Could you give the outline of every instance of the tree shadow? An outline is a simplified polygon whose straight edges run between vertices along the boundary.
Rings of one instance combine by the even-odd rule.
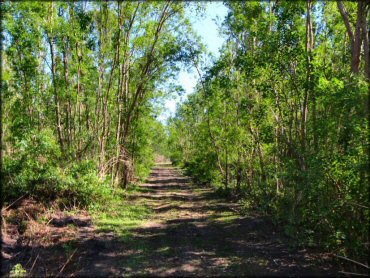
[[[135,229],[133,237],[121,238],[107,233],[78,241],[71,241],[47,247],[38,246],[34,247],[23,247],[20,254],[6,264],[10,266],[20,262],[29,272],[36,257],[39,258],[30,276],[54,276],[59,272],[74,250],[77,250],[70,261],[63,270],[63,275],[93,276],[150,275],[180,276],[247,275],[257,276],[264,275],[272,276],[291,275],[334,275],[327,265],[318,266],[317,262],[306,258],[305,253],[301,253],[296,250],[289,250],[284,242],[275,235],[267,218],[252,218],[237,219],[225,222],[193,217],[189,219],[174,219],[166,221],[162,226]],[[5,273],[9,273],[10,269],[3,269]]]
[[[56,276],[64,266],[62,275],[87,276],[85,277],[137,275],[168,276],[287,276],[337,275],[334,267],[327,261],[320,262],[311,254],[289,247],[288,240],[277,231],[269,217],[264,216],[242,217],[233,211],[234,204],[229,204],[225,199],[219,198],[209,189],[197,188],[186,183],[173,185],[173,181],[179,178],[167,178],[159,182],[149,181],[151,191],[130,196],[130,200],[145,200],[151,202],[156,216],[163,217],[160,222],[153,222],[138,228],[131,228],[130,235],[119,237],[112,232],[122,227],[120,223],[111,223],[111,230],[107,229],[103,232],[81,237],[76,241],[68,241],[50,246],[38,246],[30,247],[18,245],[10,252],[17,255],[7,260],[2,268],[5,273],[9,273],[11,266],[20,262],[29,272],[38,255],[38,258],[30,276]],[[165,218],[166,214],[171,211],[177,212],[173,218]],[[69,220],[59,222],[68,224]]]
[[[156,189],[165,190],[189,190],[189,187],[187,187],[183,185],[179,185],[180,182],[175,179],[167,179],[169,180],[164,180],[154,181],[149,184],[145,184],[140,186],[142,188],[153,190],[158,190]]]

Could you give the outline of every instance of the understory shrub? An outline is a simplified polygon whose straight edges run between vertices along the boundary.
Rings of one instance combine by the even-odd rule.
[[[76,161],[71,161],[63,160],[57,141],[52,131],[48,129],[45,129],[40,132],[32,132],[24,136],[24,139],[17,142],[16,148],[12,154],[4,156],[3,185],[3,199],[5,203],[10,202],[25,194],[38,200],[47,202],[58,198],[67,206],[75,205],[82,206],[87,206],[90,202],[103,201],[106,196],[110,195],[112,190],[108,183],[100,180],[98,175],[96,163],[90,160]]]

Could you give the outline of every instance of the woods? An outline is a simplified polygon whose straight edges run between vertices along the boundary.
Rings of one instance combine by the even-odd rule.
[[[368,131],[369,101],[369,54],[368,33],[369,5],[365,2],[318,2],[309,0],[304,2],[226,2],[229,9],[227,17],[223,22],[222,29],[227,36],[227,42],[222,48],[220,58],[203,66],[197,89],[179,109],[176,116],[170,122],[170,141],[173,160],[186,168],[199,182],[212,184],[227,192],[240,196],[246,208],[254,208],[275,216],[277,220],[285,225],[286,233],[299,241],[312,246],[340,250],[349,256],[358,256],[366,258],[369,240],[368,235],[369,199],[369,135]]]
[[[104,223],[113,215],[121,221],[132,214],[140,220],[149,215],[150,196],[142,203],[128,202],[130,193],[148,178],[157,157],[168,158],[201,188],[210,188],[230,204],[240,206],[240,214],[247,215],[254,213],[270,217],[275,225],[300,248],[314,248],[363,263],[368,259],[369,245],[370,123],[370,63],[369,34],[370,6],[369,1],[226,1],[227,16],[221,20],[219,33],[226,38],[217,58],[212,56],[191,23],[190,14],[200,16],[206,4],[199,2],[173,1],[102,1],[2,2],[2,135],[2,200],[7,209],[24,197],[46,206],[55,201],[66,210],[85,209],[93,214],[97,206]],[[165,123],[158,118],[165,108],[162,101],[185,91],[178,84],[179,72],[191,69],[198,79],[193,93],[187,94],[185,100],[177,103],[177,111]],[[181,186],[182,176],[176,170],[159,168],[158,173],[170,173],[175,179],[175,186]],[[154,188],[157,181],[170,186],[173,180],[155,176]],[[190,188],[186,196],[192,201]],[[236,235],[243,239],[241,230]],[[153,196],[163,196],[156,191]]]
[[[145,177],[152,166],[154,154],[153,145],[160,145],[158,132],[165,136],[164,128],[157,130],[160,123],[154,118],[157,112],[156,99],[165,94],[181,65],[189,59],[189,53],[197,42],[192,38],[190,25],[184,14],[186,3],[161,2],[148,4],[132,2],[101,2],[6,3],[3,7],[5,16],[3,93],[4,169],[6,182],[9,186],[5,187],[6,199],[18,189],[37,195],[38,185],[41,191],[51,190],[50,194],[62,194],[63,190],[81,190],[75,183],[85,183],[86,190],[99,180],[115,186],[122,184],[124,188],[135,177]]]

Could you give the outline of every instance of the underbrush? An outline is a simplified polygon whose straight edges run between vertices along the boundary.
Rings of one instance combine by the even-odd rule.
[[[363,166],[360,162],[351,164],[357,167],[347,166],[345,159],[332,156],[310,161],[309,171],[303,172],[293,164],[287,164],[287,168],[278,175],[280,183],[277,190],[275,175],[267,175],[265,179],[261,179],[256,175],[254,180],[243,180],[238,189],[236,185],[236,175],[232,176],[226,189],[222,177],[218,174],[216,167],[206,167],[206,163],[200,159],[184,163],[186,174],[191,176],[196,183],[209,185],[214,188],[215,196],[226,198],[230,201],[238,201],[241,205],[241,212],[247,214],[256,212],[260,214],[271,216],[275,224],[281,227],[283,233],[291,239],[291,244],[303,248],[314,248],[363,262],[367,259],[369,247],[369,223],[368,190],[364,182],[365,178],[358,174]],[[356,160],[352,156],[348,155],[347,159]]]
[[[197,160],[189,162],[185,162],[179,165],[185,169],[185,174],[192,177],[195,182],[199,184],[204,184],[202,185],[210,184],[214,185],[218,188],[222,183],[222,178],[218,170],[214,169],[213,169],[207,165],[208,161],[202,161],[195,159]]]
[[[9,207],[7,221],[23,237],[27,236],[31,239],[38,240],[39,231],[46,230],[53,218],[58,214],[67,215],[75,213],[79,215],[83,213],[91,216],[99,231],[114,231],[118,236],[127,237],[131,228],[135,227],[149,215],[150,211],[146,206],[138,206],[128,201],[128,196],[142,190],[136,184],[129,184],[125,190],[117,185],[112,185],[109,174],[101,178],[98,171],[97,159],[75,159],[67,154],[62,155],[59,144],[53,131],[46,128],[39,132],[33,131],[23,135],[22,138],[14,138],[12,143],[14,147],[4,155],[3,166],[3,190],[2,195],[4,207]],[[135,171],[136,180],[143,180],[149,173],[152,165],[151,154],[147,157],[137,161]],[[38,210],[23,210],[30,204]],[[48,241],[47,237],[42,238]]]
[[[33,160],[32,159],[25,161],[25,159],[15,160],[11,160],[8,158],[4,158],[4,176],[3,198],[5,204],[10,203],[21,196],[28,196],[42,203],[48,203],[58,199],[66,207],[79,207],[84,208],[93,202],[103,202],[107,197],[111,195],[112,189],[108,183],[100,181],[94,165],[91,161],[83,161],[77,164],[73,163],[64,167],[50,163],[39,163],[37,159]]]
[[[41,203],[47,204],[56,201],[60,203],[63,208],[86,208],[93,204],[99,203],[104,204],[110,201],[112,196],[119,185],[113,187],[109,175],[101,179],[98,170],[97,159],[76,159],[68,154],[62,155],[60,147],[52,130],[46,128],[40,131],[32,131],[22,136],[22,138],[14,138],[12,151],[4,154],[3,165],[3,190],[2,194],[3,202],[5,206],[11,203],[22,196],[31,198]],[[150,173],[150,169],[153,161],[148,158],[137,161],[135,172],[135,177],[139,180],[144,179]]]
[[[51,129],[44,129],[39,132],[34,131],[23,136],[23,139],[15,139],[13,143],[15,147],[12,153],[4,155],[3,166],[3,200],[4,204],[10,203],[21,196],[27,196],[40,202],[47,203],[59,199],[66,207],[73,206],[85,207],[90,203],[98,200],[110,194],[111,189],[104,183],[99,180],[96,164],[90,160],[75,161],[62,157],[58,143]]]

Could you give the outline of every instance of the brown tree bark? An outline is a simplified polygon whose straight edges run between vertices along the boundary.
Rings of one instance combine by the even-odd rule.
[[[337,3],[338,8],[342,16],[348,35],[350,39],[351,49],[351,69],[352,73],[357,74],[360,72],[360,63],[361,47],[363,39],[361,33],[361,27],[366,20],[366,7],[368,4],[364,1],[358,1],[357,6],[357,15],[356,26],[353,27],[350,22],[348,14],[342,1],[338,0]],[[366,44],[369,42],[363,42]]]
[[[118,158],[125,152],[123,143],[120,141],[123,136],[123,128],[124,108],[127,109],[127,105],[126,100],[129,93],[129,83],[130,56],[130,44],[132,28],[136,18],[140,3],[138,3],[131,19],[128,27],[124,41],[124,53],[123,57],[124,61],[120,64],[119,83],[117,95],[117,102],[118,116],[116,136],[116,140],[117,144],[116,151],[117,162],[116,169],[114,175],[114,179],[120,181],[122,161]],[[123,28],[122,23],[122,13],[119,19],[119,24],[120,28]],[[121,31],[120,33],[119,40],[119,45],[121,40]],[[120,60],[120,57],[117,58]]]

